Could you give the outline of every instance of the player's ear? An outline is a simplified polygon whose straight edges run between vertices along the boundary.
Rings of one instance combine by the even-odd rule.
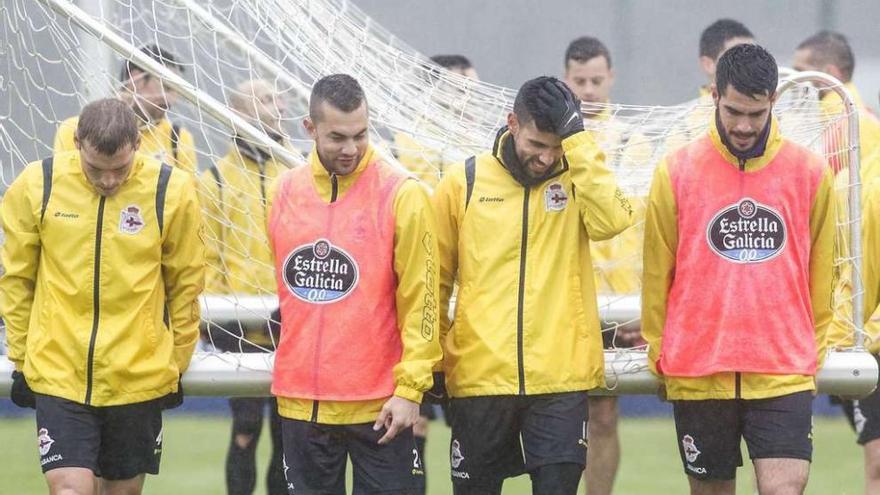
[[[316,127],[314,123],[309,116],[303,119],[303,126],[306,130],[311,138],[314,140],[317,136]]]
[[[834,77],[843,83],[843,76],[842,72],[838,66],[832,64],[828,64],[822,68],[822,72],[824,72]]]
[[[699,61],[702,69],[707,75],[714,75],[715,71],[715,67],[716,63],[711,57],[705,56],[701,56]]]
[[[510,130],[512,134],[516,134],[518,132],[519,124],[517,116],[514,112],[509,112],[507,118],[507,123]]]
[[[135,143],[134,144],[133,149],[134,151],[138,151],[141,145],[141,136],[139,135]]]
[[[81,143],[76,133],[74,133],[74,139],[73,137],[75,147],[77,150],[81,150]]]
[[[609,84],[613,85],[615,77],[615,72],[613,68],[611,68],[608,73],[609,75],[608,76]]]
[[[779,94],[775,91],[769,95],[768,99],[772,106],[776,102],[778,95]]]
[[[713,101],[717,104],[720,99],[719,93],[718,92],[716,83],[713,82],[710,86],[710,90]]]

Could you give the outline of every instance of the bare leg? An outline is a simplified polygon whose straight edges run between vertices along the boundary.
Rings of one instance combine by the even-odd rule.
[[[51,470],[45,473],[50,495],[94,495],[98,493],[97,489],[97,479],[92,471],[86,468],[72,467],[65,467]]]
[[[876,439],[868,442],[864,445],[865,491],[866,495],[880,495],[880,439]]]
[[[735,495],[736,487],[736,480],[699,480],[689,476],[688,479],[690,487],[690,491],[691,495]]]
[[[101,495],[140,495],[142,492],[145,480],[145,475],[142,474],[126,480],[102,480],[101,485],[102,486]]]
[[[774,458],[770,459],[753,459],[758,486],[759,495],[803,495],[806,486],[809,474],[810,465],[809,461],[799,459]]]
[[[618,432],[618,399],[614,397],[605,397],[597,396],[589,398],[589,411],[588,432],[589,444],[587,454],[587,463],[584,475],[587,495],[611,495],[620,460],[620,446]]]

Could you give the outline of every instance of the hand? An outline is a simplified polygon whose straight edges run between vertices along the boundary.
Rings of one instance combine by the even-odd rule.
[[[373,431],[378,431],[384,426],[387,431],[378,441],[378,445],[383,445],[388,443],[396,437],[398,433],[408,428],[411,428],[419,417],[419,404],[404,398],[393,396],[384,404],[380,413],[373,427]]]
[[[162,409],[172,409],[182,405],[184,398],[184,394],[183,390],[181,376],[178,381],[178,388],[176,392],[173,392],[167,395],[162,398]]]
[[[35,408],[35,397],[34,393],[30,388],[26,381],[24,374],[18,371],[13,371],[12,376],[13,382],[10,393],[10,397],[13,403],[22,408]]]
[[[566,85],[557,79],[549,79],[538,92],[538,99],[537,103],[539,110],[549,116],[554,126],[555,133],[563,139],[584,130],[583,119],[580,109],[580,102]]]
[[[433,372],[433,387],[425,393],[424,400],[430,403],[439,404],[445,404],[448,400],[448,394],[445,385],[445,374],[442,372]]]

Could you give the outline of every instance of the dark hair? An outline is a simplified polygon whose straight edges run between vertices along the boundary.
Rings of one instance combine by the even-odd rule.
[[[114,98],[105,98],[88,104],[81,110],[76,130],[76,136],[81,144],[87,143],[103,155],[113,155],[125,145],[135,146],[138,142],[140,135],[137,118],[131,107],[122,101]]]
[[[550,117],[540,110],[538,106],[538,93],[544,84],[551,81],[558,81],[555,77],[541,76],[525,82],[518,91],[514,101],[513,110],[520,124],[525,124],[534,121],[538,130],[545,132],[553,132],[555,128]]]
[[[717,20],[703,30],[699,43],[699,55],[708,57],[714,60],[717,60],[726,42],[734,38],[754,38],[752,32],[741,23],[735,20],[725,18]]]
[[[824,30],[812,35],[797,46],[797,50],[807,49],[811,51],[809,57],[811,65],[818,66],[833,65],[840,69],[843,77],[843,82],[850,82],[855,66],[854,55],[846,37],[838,32]]]
[[[184,72],[184,67],[171,52],[165,50],[154,44],[142,46],[139,48],[146,56],[168,68],[175,70],[179,72]],[[120,72],[120,81],[125,82],[132,78],[132,71],[146,72],[143,68],[138,65],[134,61],[129,59],[124,62]]]
[[[437,55],[430,57],[430,60],[436,64],[446,69],[450,70],[455,69],[464,70],[474,68],[471,62],[466,56],[455,54],[451,54],[449,55]]]
[[[775,58],[761,46],[754,44],[741,44],[731,48],[722,55],[716,66],[716,87],[719,95],[723,95],[729,84],[737,91],[745,95],[755,98],[759,96],[771,95],[775,93],[778,82],[778,68]]]
[[[366,100],[364,92],[357,80],[346,74],[332,74],[319,79],[312,88],[309,104],[309,115],[312,121],[317,121],[321,117],[320,106],[322,102],[326,102],[335,108],[343,112],[349,113],[359,108]]]
[[[565,53],[565,66],[568,66],[569,61],[586,62],[598,56],[603,56],[607,62],[608,68],[612,68],[612,61],[610,53],[608,49],[599,39],[588,36],[583,36],[572,41],[568,46]]]

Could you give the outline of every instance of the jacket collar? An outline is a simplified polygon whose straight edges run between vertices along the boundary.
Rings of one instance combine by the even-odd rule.
[[[309,155],[308,160],[311,170],[313,178],[316,182],[322,184],[330,181],[332,174],[324,167],[314,146]],[[348,184],[353,183],[356,179],[367,167],[369,163],[373,161],[374,157],[374,149],[370,144],[354,171],[346,176],[336,176],[340,184]]]

